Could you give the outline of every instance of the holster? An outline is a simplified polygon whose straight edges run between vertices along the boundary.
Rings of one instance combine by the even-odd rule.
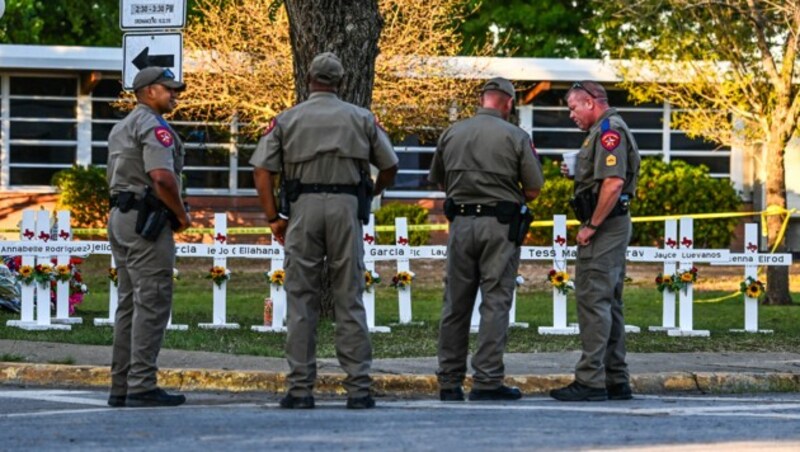
[[[291,207],[291,203],[296,201],[300,195],[300,188],[301,184],[299,179],[286,179],[284,174],[282,176],[279,191],[279,200],[278,213],[288,218],[290,217]]]
[[[529,230],[531,224],[534,218],[533,214],[525,203],[520,207],[519,214],[515,217],[518,219],[518,223],[514,229],[513,224],[509,229],[509,239],[513,241],[517,247],[522,245]],[[516,234],[513,238],[511,237],[512,231]]]
[[[583,190],[571,198],[569,202],[574,212],[577,219],[582,223],[590,220],[596,207],[597,201],[597,196],[590,190]]]
[[[451,198],[446,198],[443,207],[444,213],[449,222],[453,221],[456,215],[457,209],[455,201]]]
[[[361,220],[364,225],[368,225],[371,211],[371,207],[374,191],[374,183],[368,172],[361,170],[361,177],[357,188],[358,210],[358,219]]]
[[[111,198],[111,207],[117,207],[121,213],[125,213],[129,211],[136,206],[137,201],[134,192],[121,192]]]
[[[175,214],[168,208],[153,194],[152,190],[148,185],[145,189],[144,198],[138,202],[138,211],[135,232],[148,241],[154,241],[157,239],[165,225],[169,222],[171,230],[175,231],[181,226]]]

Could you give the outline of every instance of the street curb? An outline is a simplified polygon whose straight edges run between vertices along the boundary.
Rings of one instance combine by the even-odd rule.
[[[779,372],[757,373],[670,372],[670,373],[631,375],[631,383],[636,394],[661,394],[674,392],[725,393],[800,392],[800,374]],[[274,372],[196,369],[160,369],[158,376],[159,385],[165,388],[190,391],[268,392],[279,394],[286,391],[285,374]],[[110,384],[109,367],[18,363],[0,363],[0,385],[18,385],[70,387],[91,387],[108,388]],[[375,393],[380,396],[432,396],[437,394],[438,388],[436,377],[432,375],[393,375],[379,374],[373,376]],[[574,379],[571,374],[506,376],[506,383],[519,387],[524,394],[541,394],[570,383]],[[345,394],[342,384],[343,374],[320,374],[314,390],[321,394]],[[469,387],[472,381],[468,378],[464,385]]]

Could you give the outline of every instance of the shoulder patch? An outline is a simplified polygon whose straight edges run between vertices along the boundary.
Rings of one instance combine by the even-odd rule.
[[[163,126],[159,126],[154,129],[154,134],[158,142],[162,144],[165,147],[171,147],[174,143],[174,139],[171,133],[168,128]]]
[[[262,135],[262,136],[266,136],[267,135],[273,131],[277,123],[275,118],[273,118],[265,129]]]
[[[615,166],[617,162],[617,159],[615,155],[611,154],[609,154],[606,158],[606,166],[612,167],[610,166]]]
[[[605,150],[610,152],[616,149],[620,143],[621,139],[620,134],[614,130],[607,130],[601,135],[600,140],[601,144]]]
[[[602,121],[601,126],[601,131],[605,132],[606,131],[610,129],[610,122],[609,118],[606,118]]]

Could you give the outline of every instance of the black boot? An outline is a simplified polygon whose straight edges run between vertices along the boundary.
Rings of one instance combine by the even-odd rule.
[[[561,401],[604,401],[608,399],[608,396],[605,388],[593,388],[574,381],[573,383],[563,388],[552,390],[550,392],[550,396],[555,399]]]
[[[622,383],[606,386],[607,391],[609,400],[629,400],[633,398],[631,388],[628,382]]]
[[[469,401],[486,401],[509,400],[519,400],[522,396],[521,391],[516,387],[509,387],[504,385],[500,387],[492,390],[472,389],[469,395]]]
[[[132,394],[128,394],[126,402],[128,407],[144,407],[167,406],[179,406],[186,402],[186,396],[178,394],[172,395],[160,388],[157,388],[152,390],[141,393]]]
[[[459,387],[444,389],[440,389],[440,393],[439,393],[441,401],[464,401],[465,395],[462,386],[457,386]]]
[[[126,395],[110,395],[107,402],[109,406],[114,407],[125,407],[126,405]]]
[[[287,393],[280,401],[280,407],[287,409],[313,409],[315,406],[315,401],[313,396],[309,395],[310,396],[297,397]]]

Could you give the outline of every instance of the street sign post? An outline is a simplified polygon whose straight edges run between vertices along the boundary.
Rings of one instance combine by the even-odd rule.
[[[130,91],[133,87],[133,80],[138,72],[148,66],[160,66],[166,68],[170,68],[175,75],[175,80],[182,81],[182,33],[126,33],[123,38],[123,88]]]
[[[128,30],[146,30],[181,29],[185,27],[186,17],[186,0],[120,0],[120,27],[123,31]]]

